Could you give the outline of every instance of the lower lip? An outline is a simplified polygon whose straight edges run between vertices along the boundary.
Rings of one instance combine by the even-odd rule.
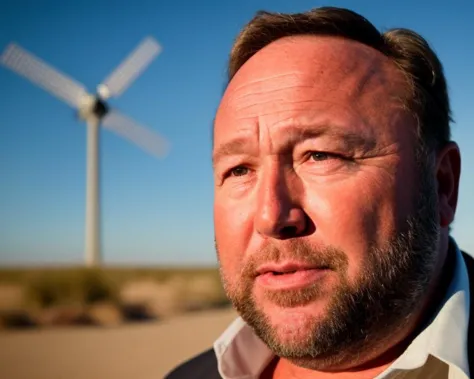
[[[256,283],[268,289],[276,290],[295,289],[305,287],[313,284],[319,280],[327,273],[328,269],[309,269],[305,270],[299,270],[294,272],[281,274],[267,273],[260,275],[256,278]]]

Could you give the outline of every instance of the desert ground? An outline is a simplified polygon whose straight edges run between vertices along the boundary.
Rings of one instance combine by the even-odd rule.
[[[231,308],[219,310],[202,311],[174,317],[166,320],[135,324],[127,324],[109,328],[87,327],[74,327],[47,329],[38,329],[18,331],[5,331],[0,334],[0,378],[9,379],[128,379],[160,379],[176,365],[180,362],[211,346],[214,340],[237,315]]]

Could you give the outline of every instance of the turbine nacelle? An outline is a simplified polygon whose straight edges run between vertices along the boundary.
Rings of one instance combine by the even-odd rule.
[[[110,109],[107,103],[98,95],[95,96],[91,95],[87,95],[81,100],[81,104],[79,107],[78,114],[79,118],[85,121],[89,120],[92,117],[96,118],[101,121],[109,112]]]

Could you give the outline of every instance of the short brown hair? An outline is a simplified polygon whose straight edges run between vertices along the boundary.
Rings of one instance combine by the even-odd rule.
[[[381,33],[364,17],[348,9],[332,7],[321,7],[302,13],[287,14],[259,11],[255,16],[241,31],[235,41],[231,51],[228,67],[228,81],[230,81],[247,60],[264,47],[281,38],[300,35],[332,36],[353,40],[376,49],[392,60],[404,75],[407,81],[408,95],[404,102],[406,108],[414,115],[418,126],[416,133],[420,143],[418,147],[431,152],[438,150],[448,143],[451,137],[450,132],[451,112],[447,87],[442,65],[437,56],[423,37],[411,30],[399,28]]]

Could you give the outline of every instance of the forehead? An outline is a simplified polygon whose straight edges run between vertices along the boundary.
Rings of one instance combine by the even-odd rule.
[[[283,38],[273,42],[256,53],[241,67],[229,84],[223,100],[231,100],[241,92],[245,92],[247,87],[252,86],[257,88],[262,85],[268,85],[272,78],[280,82],[290,82],[296,79],[297,83],[312,84],[317,88],[317,84],[330,85],[333,89],[342,84],[346,87],[369,87],[374,82],[384,82],[398,86],[405,83],[402,75],[391,60],[380,52],[359,42],[330,36],[296,36]],[[298,74],[296,78],[290,74]]]
[[[215,120],[214,141],[217,145],[220,140],[248,128],[257,128],[263,124],[270,127],[297,118],[327,117],[334,118],[382,118],[395,107],[399,107],[406,90],[406,82],[402,74],[390,60],[378,51],[356,42],[332,37],[298,36],[280,39],[265,47],[249,59],[236,74],[229,84],[218,109]],[[335,123],[344,120],[328,120]]]

